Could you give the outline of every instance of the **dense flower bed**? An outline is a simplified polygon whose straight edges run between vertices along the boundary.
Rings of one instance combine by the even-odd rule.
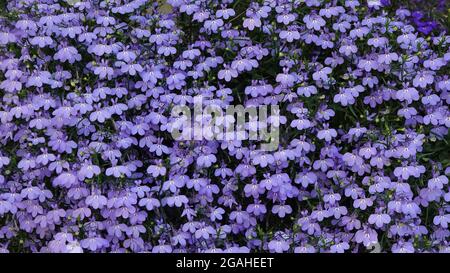
[[[325,1],[169,0],[162,4],[149,0],[59,1],[53,0],[8,0],[0,28],[0,251],[11,252],[366,252],[373,249],[385,252],[450,252],[449,233],[450,117],[450,36],[446,35],[447,27],[427,15],[384,0],[343,0]],[[278,105],[280,109],[280,147],[270,152],[259,150],[257,141],[230,141],[208,140],[175,141],[170,133],[174,119],[170,113],[175,105],[192,105],[196,95],[202,95],[206,102],[221,105]]]

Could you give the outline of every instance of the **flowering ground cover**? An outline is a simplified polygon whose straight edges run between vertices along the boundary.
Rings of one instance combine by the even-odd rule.
[[[450,46],[448,6],[446,1],[326,0],[169,0],[162,2],[147,0],[8,0],[0,3],[0,252],[296,252],[449,252],[450,195],[449,188],[450,164]],[[221,109],[238,105],[247,110],[263,106],[273,109],[264,123],[252,116],[235,131],[244,137],[227,139],[221,131],[212,138],[205,132],[235,121],[240,115],[217,116],[202,113],[191,118],[194,124],[212,122],[213,126],[202,127],[200,136],[183,122],[183,138],[173,137],[181,119],[172,112],[179,105],[193,110],[199,96],[203,104]],[[251,139],[251,132],[270,128],[276,133],[265,139]],[[274,149],[262,149],[261,143],[275,143]]]

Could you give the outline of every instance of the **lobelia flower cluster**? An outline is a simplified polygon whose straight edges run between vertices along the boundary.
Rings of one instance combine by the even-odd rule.
[[[443,31],[420,32],[411,22],[414,14],[405,8],[387,9],[389,1],[369,0],[261,0],[169,0],[164,4],[149,0],[94,0],[88,1],[12,0],[7,3],[8,16],[0,21],[0,249],[4,252],[219,252],[368,252],[376,248],[384,252],[449,252],[450,195],[449,190],[450,64],[450,37]],[[196,95],[202,95],[206,103],[222,105],[280,105],[280,133],[279,148],[272,152],[259,151],[257,141],[229,141],[207,140],[175,141],[171,136],[171,109],[176,105],[192,105]]]
[[[424,3],[419,0],[414,0],[409,3],[414,10],[411,15],[411,19],[412,23],[416,26],[418,31],[425,34],[430,34],[434,30],[440,27],[439,23],[434,19],[428,18],[427,14],[431,15],[432,14],[436,15],[436,14],[440,15],[441,13],[445,14],[446,10],[450,9],[449,2],[445,0],[436,0]]]

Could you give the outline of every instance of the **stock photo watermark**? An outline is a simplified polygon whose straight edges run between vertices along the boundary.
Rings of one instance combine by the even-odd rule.
[[[193,109],[186,105],[176,105],[172,108],[171,115],[174,120],[170,125],[170,131],[174,139],[178,141],[202,140],[235,141],[242,141],[246,140],[258,142],[260,151],[273,151],[277,149],[279,145],[280,129],[280,113],[278,105],[245,106],[243,105],[229,105],[223,106],[210,102],[204,103],[203,96],[197,96],[193,98]]]

